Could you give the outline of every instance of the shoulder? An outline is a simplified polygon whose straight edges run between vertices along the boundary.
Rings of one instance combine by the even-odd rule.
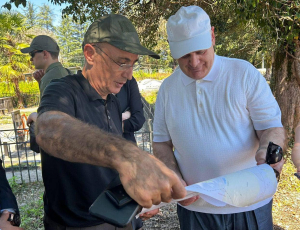
[[[76,90],[81,88],[80,80],[80,76],[78,75],[69,75],[61,78],[55,79],[54,79],[50,82],[47,88],[52,89],[56,88],[55,89],[57,90],[60,89],[64,91],[76,91]]]
[[[179,66],[173,71],[173,73],[172,74],[163,80],[161,85],[159,89],[159,91],[171,89],[175,89],[177,87],[178,83],[179,79],[180,81],[181,74],[183,74]]]
[[[231,70],[245,70],[258,71],[251,63],[247,61],[242,59],[232,58],[221,56],[219,56],[221,62],[222,68],[226,70],[226,69]]]

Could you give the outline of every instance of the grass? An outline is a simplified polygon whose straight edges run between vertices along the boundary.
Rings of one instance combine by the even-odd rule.
[[[15,178],[11,178],[9,182],[16,197],[18,202],[21,218],[21,227],[27,230],[40,230],[44,229],[43,226],[43,221],[42,221],[44,213],[43,210],[43,202],[42,198],[44,189],[43,182],[38,182],[23,184],[17,184]]]
[[[288,158],[283,170],[277,191],[274,197],[273,211],[274,229],[277,230],[300,230],[299,221],[300,197],[299,198],[300,186],[300,181],[293,174],[295,169],[291,161]],[[25,184],[17,184],[13,178],[9,181],[17,198],[21,214],[22,222],[21,227],[27,230],[36,230],[43,229],[42,216],[43,218],[43,205],[42,196],[44,188],[42,182],[37,182]],[[160,214],[155,217],[158,225],[160,222]],[[144,228],[144,230],[148,229],[152,228]]]

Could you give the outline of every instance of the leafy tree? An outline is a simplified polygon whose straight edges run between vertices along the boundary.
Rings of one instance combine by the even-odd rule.
[[[39,6],[39,11],[37,15],[37,24],[41,27],[46,29],[46,30],[54,32],[55,30],[55,26],[54,28],[53,22],[55,15],[53,12],[53,11],[49,5],[45,4],[41,5],[43,6]]]
[[[30,64],[30,60],[29,56],[21,53],[20,49],[26,47],[27,45],[18,41],[22,41],[24,35],[26,31],[26,27],[24,25],[24,17],[18,13],[0,12],[0,23],[2,26],[0,29],[1,38],[0,36],[0,51],[2,58],[2,63],[0,69],[0,79],[8,82],[12,82],[14,86],[16,94],[18,98],[19,107],[23,107],[23,101],[19,87],[19,81],[24,78],[23,73],[29,70]]]
[[[271,86],[282,111],[282,120],[284,125],[288,131],[292,131],[300,119],[300,111],[299,107],[300,101],[300,42],[299,38],[300,30],[300,0],[204,0],[200,1],[192,0],[177,0],[173,1],[165,0],[87,0],[83,1],[79,0],[52,0],[50,1],[57,4],[66,3],[70,4],[63,11],[64,14],[71,15],[76,19],[81,21],[92,20],[106,13],[119,13],[128,16],[140,30],[143,44],[149,46],[155,46],[157,42],[156,36],[161,18],[167,19],[176,12],[181,6],[194,5],[199,5],[211,16],[212,24],[216,26],[217,38],[217,52],[228,52],[231,48],[241,55],[244,53],[252,54],[246,58],[255,63],[259,55],[265,54],[268,65],[272,64],[272,77]],[[26,0],[9,0],[16,5],[26,4]],[[243,39],[247,40],[250,43],[239,43]],[[8,9],[11,3],[5,5]],[[241,38],[235,42],[234,38]]]
[[[85,31],[86,31],[88,26],[89,26],[87,22],[85,23],[74,22],[71,16],[66,16],[66,17],[62,19],[60,25],[57,29],[58,38],[60,49],[60,60],[63,64],[65,66],[83,66],[84,60],[84,58],[82,52],[82,43]]]
[[[35,7],[35,5],[29,1],[27,6],[26,7],[23,11],[23,13],[26,19],[26,24],[28,27],[32,27],[36,26],[37,22],[37,7]]]

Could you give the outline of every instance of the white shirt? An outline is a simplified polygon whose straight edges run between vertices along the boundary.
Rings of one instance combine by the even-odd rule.
[[[255,130],[263,130],[274,127],[282,127],[280,109],[264,77],[249,63],[242,60],[216,56],[211,70],[207,76],[200,80],[195,80],[186,76],[178,67],[171,76],[164,80],[159,90],[156,103],[154,121],[154,142],[164,142],[171,139],[175,149],[174,154],[184,179],[189,185],[255,166],[256,165],[255,156],[259,143]],[[217,214],[224,214],[235,213],[253,210],[267,204],[271,199],[266,200],[245,208],[238,208],[227,205],[223,207],[215,207],[200,199],[191,205],[185,206],[188,210]]]

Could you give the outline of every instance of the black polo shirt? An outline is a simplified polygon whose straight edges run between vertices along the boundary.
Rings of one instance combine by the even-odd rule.
[[[75,227],[85,227],[97,225],[104,222],[90,215],[88,209],[98,196],[117,175],[117,171],[109,168],[95,166],[87,164],[68,162],[52,156],[41,150],[42,162],[42,172],[45,189],[44,200],[45,212],[52,220],[66,226]],[[60,111],[89,124],[94,125],[107,132],[122,135],[121,114],[119,103],[117,99],[112,95],[108,95],[107,100],[103,100],[100,96],[84,77],[81,73],[80,75],[70,75],[60,79],[54,80],[48,85],[44,92],[38,111],[39,115],[47,111]]]

